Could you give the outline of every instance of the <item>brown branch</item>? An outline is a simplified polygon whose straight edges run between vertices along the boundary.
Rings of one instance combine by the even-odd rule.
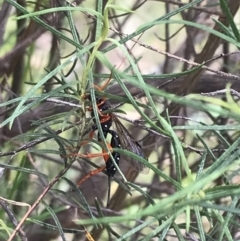
[[[203,49],[199,55],[195,58],[194,62],[199,63],[203,63],[208,60],[211,59],[214,54],[219,46],[222,42],[223,41],[219,37],[212,34],[210,34],[206,43]],[[188,75],[185,79],[182,88],[178,90],[176,94],[179,95],[186,95],[189,93],[191,93],[194,88],[195,84],[197,83],[201,73],[203,70],[202,68]],[[233,17],[234,16],[238,10],[240,5],[240,1],[230,0],[229,0],[228,5],[229,5],[229,9]],[[228,21],[225,15],[224,16],[220,16],[218,20],[222,25],[227,26],[229,25]],[[217,23],[214,28],[215,31],[222,32],[222,28]]]
[[[12,234],[8,240],[8,241],[12,241],[16,234],[20,229],[23,224],[33,211],[38,205],[51,188],[53,187],[55,183],[57,183],[60,178],[66,173],[71,166],[72,164],[72,162],[71,162],[51,181],[42,193],[34,203],[31,207],[26,213],[17,226]]]

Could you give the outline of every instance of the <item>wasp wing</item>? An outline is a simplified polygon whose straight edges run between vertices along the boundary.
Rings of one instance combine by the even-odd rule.
[[[120,121],[114,114],[112,114],[112,118],[116,128],[116,132],[118,133],[121,143],[122,148],[134,153],[139,156],[146,159],[141,146],[140,145],[132,136],[129,132]],[[132,167],[139,172],[148,173],[148,168],[142,163],[136,160],[135,159],[125,155],[126,160],[129,164]]]

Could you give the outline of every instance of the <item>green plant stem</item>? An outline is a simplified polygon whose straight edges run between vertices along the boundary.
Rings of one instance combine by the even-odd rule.
[[[104,42],[107,36],[109,27],[108,15],[109,7],[108,5],[113,1],[111,0],[109,0],[105,7],[104,12],[104,16],[102,24],[102,29],[100,37],[97,39],[95,45],[87,63],[85,70],[83,72],[82,80],[81,85],[81,89],[82,93],[85,93],[85,90],[87,82],[87,78],[90,70],[91,70],[92,66],[97,54],[97,52],[102,43]]]

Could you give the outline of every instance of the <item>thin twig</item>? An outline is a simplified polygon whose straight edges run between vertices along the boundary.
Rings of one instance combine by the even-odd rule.
[[[218,16],[222,16],[223,14],[221,12],[217,11],[212,11],[208,9],[210,8],[204,7],[194,7],[194,6],[189,9],[199,11],[202,13],[203,12],[210,14],[216,15]],[[156,1],[173,4],[175,5],[182,6],[186,5],[187,4],[179,1],[167,0],[149,0],[152,1]]]
[[[240,93],[237,91],[233,89],[228,89],[230,90],[224,89],[223,90],[219,90],[212,92],[205,93],[201,93],[201,95],[206,96],[214,96],[223,95],[227,93],[228,91],[232,94],[231,95],[235,96],[240,97]]]
[[[38,205],[51,188],[55,185],[58,181],[70,168],[72,164],[75,160],[75,158],[68,164],[67,164],[65,168],[60,171],[58,175],[52,180],[44,190],[42,193],[34,203],[31,207],[26,213],[19,223],[16,227],[14,231],[8,240],[8,241],[12,241],[16,234],[20,229],[23,224],[33,211]]]
[[[0,204],[8,216],[10,221],[14,226],[15,227],[17,227],[18,226],[18,222],[11,210],[9,208],[7,204],[4,200],[0,199]],[[28,240],[23,230],[19,228],[18,232],[19,234],[19,238],[20,236],[21,240],[26,241]]]
[[[26,150],[31,147],[36,146],[36,145],[51,139],[54,137],[44,137],[46,138],[42,138],[40,139],[34,140],[23,145],[21,147],[16,150],[7,152],[0,152],[0,157],[3,156],[7,156],[14,155],[19,152],[25,150]],[[56,135],[60,134],[65,131],[70,129],[81,123],[81,121],[78,122],[67,127],[62,130],[59,130],[55,132]],[[89,131],[90,130],[86,130],[84,134],[84,135],[88,133]]]
[[[143,43],[133,38],[129,40],[139,44],[139,46],[141,46],[155,52],[166,56],[170,58],[174,58],[175,59],[193,66],[200,67],[205,70],[212,72],[221,76],[230,77],[236,80],[240,80],[240,77],[229,73],[225,73],[225,72],[212,69],[205,65],[207,63],[211,62],[211,61],[216,59],[216,57],[207,61],[206,61],[202,64],[189,60],[183,58],[169,53],[168,52],[159,50],[149,45]],[[111,28],[109,28],[113,31],[124,37],[128,37],[128,35],[126,34],[124,34],[115,29]],[[235,51],[230,54],[237,54],[240,53],[240,51]],[[228,56],[229,54],[222,54],[219,56],[223,57],[224,56]]]
[[[61,105],[66,105],[72,107],[81,108],[81,105],[70,102],[59,100],[61,99],[49,98],[48,98],[44,101],[55,103]]]

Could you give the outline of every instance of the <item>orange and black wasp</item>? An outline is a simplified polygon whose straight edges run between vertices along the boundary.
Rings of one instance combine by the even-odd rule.
[[[111,106],[110,102],[103,97],[96,96],[96,103],[98,110],[98,117],[100,121],[100,127],[104,137],[106,139],[109,133],[111,136],[111,142],[107,144],[108,148],[111,152],[112,157],[108,154],[107,150],[103,150],[103,152],[98,154],[88,154],[87,157],[91,158],[96,157],[103,156],[106,165],[95,170],[90,172],[78,182],[78,187],[86,180],[90,177],[96,174],[105,170],[107,175],[110,177],[114,176],[117,170],[117,169],[112,159],[113,158],[116,164],[119,165],[120,158],[121,156],[119,152],[112,150],[115,148],[120,148],[125,149],[138,155],[144,158],[144,154],[142,148],[139,143],[135,140],[118,118],[111,110]],[[92,131],[90,133],[91,140],[94,136],[95,131],[98,131],[98,141],[102,141],[99,129],[97,125],[96,118],[92,107],[90,106],[88,109],[91,113],[92,118],[94,123],[92,127]],[[140,172],[145,168],[143,164],[128,156],[126,156],[128,163],[135,169]],[[111,76],[104,85],[103,87],[94,86],[100,91],[103,91],[110,81],[111,80]],[[90,101],[91,101],[91,97],[89,94],[84,97]],[[115,126],[115,130],[112,130],[113,122]]]

